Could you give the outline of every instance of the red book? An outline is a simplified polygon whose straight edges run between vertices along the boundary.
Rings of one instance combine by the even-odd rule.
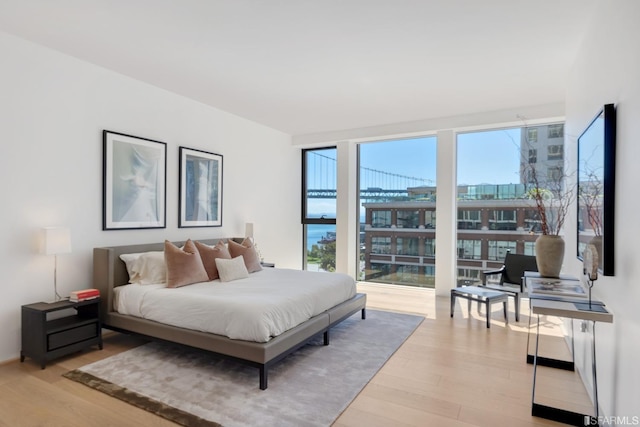
[[[100,296],[100,291],[97,289],[84,289],[82,290],[74,291],[70,293],[70,298],[77,299],[84,299],[92,297],[96,297]]]

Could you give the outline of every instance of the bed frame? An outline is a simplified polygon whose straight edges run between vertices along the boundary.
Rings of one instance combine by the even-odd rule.
[[[259,368],[259,381],[261,391],[267,388],[268,369],[291,353],[295,351],[317,336],[324,334],[324,344],[329,346],[329,331],[332,326],[360,311],[362,319],[366,319],[366,294],[357,294],[352,298],[324,312],[289,330],[265,343],[254,342],[231,339],[224,336],[172,326],[132,316],[119,314],[113,310],[113,288],[127,284],[129,279],[125,264],[119,257],[122,254],[164,250],[164,243],[93,248],[93,286],[101,291],[101,321],[104,328],[120,332],[137,334],[151,339],[171,342],[209,351],[223,357],[232,359]],[[201,242],[213,245],[222,239],[201,240]],[[180,246],[185,242],[174,242]]]

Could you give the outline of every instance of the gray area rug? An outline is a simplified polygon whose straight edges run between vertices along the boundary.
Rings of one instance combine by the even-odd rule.
[[[258,386],[258,369],[236,362],[220,359],[204,351],[163,343],[149,343],[67,373],[65,376],[186,426],[330,426],[390,357],[423,321],[424,317],[372,310],[367,310],[367,319],[361,320],[359,312],[331,329],[331,344],[324,347],[321,336],[269,369],[269,384],[267,390],[261,391]]]

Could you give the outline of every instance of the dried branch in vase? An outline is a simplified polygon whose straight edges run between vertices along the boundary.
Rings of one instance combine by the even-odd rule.
[[[587,215],[587,220],[591,228],[594,232],[595,236],[602,236],[603,228],[603,196],[604,192],[603,183],[601,177],[594,171],[587,170],[585,174],[586,180],[581,182],[578,195],[582,205],[583,205]]]
[[[542,235],[559,235],[562,230],[569,211],[576,198],[576,187],[569,185],[571,175],[565,173],[563,160],[558,167],[546,165],[546,176],[541,177],[538,167],[537,151],[526,136],[524,142],[526,146],[522,153],[529,152],[529,158],[522,160],[523,174],[526,178],[527,191],[526,196],[534,200],[540,223],[540,230]],[[558,156],[560,161],[564,157],[561,151]],[[527,136],[528,134],[526,125],[523,130]]]

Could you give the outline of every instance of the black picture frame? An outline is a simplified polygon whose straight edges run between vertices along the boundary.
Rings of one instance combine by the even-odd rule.
[[[578,213],[576,250],[578,259],[582,261],[584,248],[590,243],[594,245],[598,253],[598,270],[605,276],[614,276],[615,196],[616,118],[616,112],[614,104],[606,104],[598,113],[578,138],[577,183],[578,187],[577,208]]]
[[[166,228],[166,143],[121,133],[103,130],[103,230],[138,229]]]
[[[185,147],[179,147],[179,201],[178,228],[201,227],[222,227],[223,163],[223,155]]]

